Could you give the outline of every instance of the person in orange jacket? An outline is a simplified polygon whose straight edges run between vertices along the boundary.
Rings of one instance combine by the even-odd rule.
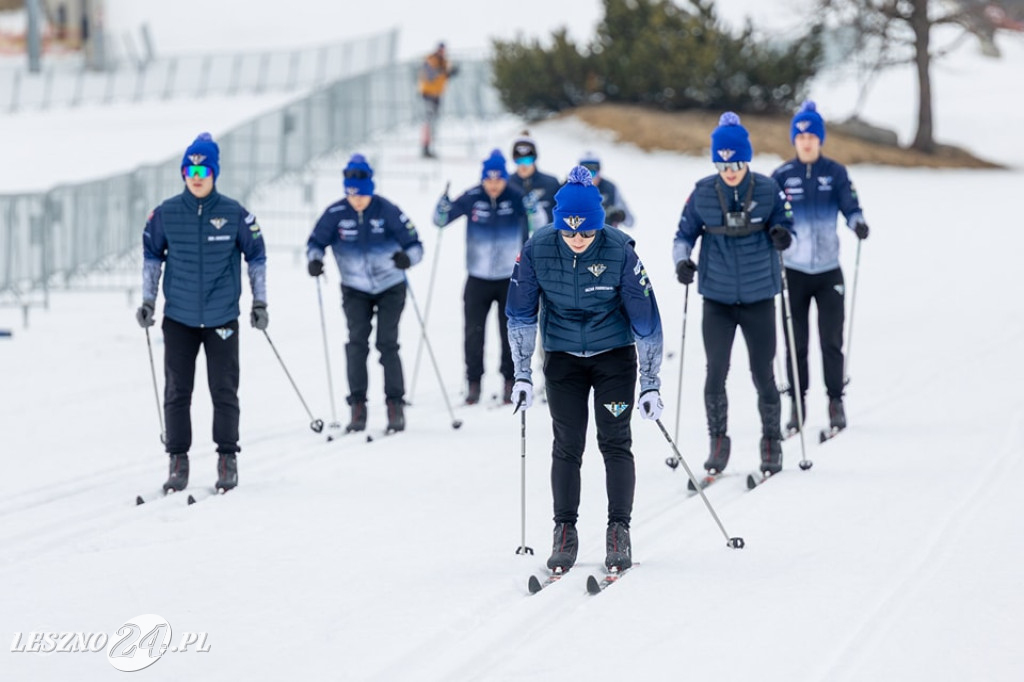
[[[448,79],[455,76],[458,70],[456,66],[451,65],[448,61],[444,42],[440,42],[434,52],[427,56],[420,67],[418,77],[418,86],[419,92],[424,102],[425,117],[422,135],[422,157],[427,158],[435,158],[436,156],[431,147],[434,136],[436,122],[439,113],[441,97],[447,85]]]

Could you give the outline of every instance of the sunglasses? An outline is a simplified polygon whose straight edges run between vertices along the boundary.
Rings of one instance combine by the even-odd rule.
[[[343,174],[345,179],[363,180],[371,178],[371,172],[363,169],[344,169]]]
[[[741,162],[715,162],[714,165],[719,172],[730,171],[738,172],[746,167],[746,162],[739,161]]]
[[[209,167],[202,165],[191,165],[186,167],[185,174],[187,178],[192,178],[196,177],[203,179],[207,178],[211,173],[211,169]]]
[[[579,236],[585,239],[590,239],[595,237],[597,230],[587,230],[583,231],[569,230],[559,230],[563,238],[570,239]]]

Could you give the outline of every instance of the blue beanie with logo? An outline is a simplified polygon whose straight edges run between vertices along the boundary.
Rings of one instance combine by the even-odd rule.
[[[824,121],[821,115],[817,112],[815,101],[808,100],[803,103],[801,107],[793,117],[791,125],[791,143],[795,141],[795,137],[801,133],[811,133],[817,136],[822,144],[824,143],[826,134]]]
[[[555,205],[553,209],[553,225],[556,229],[577,231],[603,229],[605,222],[605,211],[603,207],[601,193],[593,183],[593,179],[589,170],[582,166],[576,166],[569,172],[566,182],[554,195]]]
[[[711,154],[713,162],[749,162],[752,158],[752,147],[747,130],[741,125],[739,116],[731,111],[721,115],[718,126],[711,134]]]
[[[185,152],[181,164],[182,172],[187,166],[194,165],[209,166],[215,179],[219,177],[219,147],[208,131],[198,135]]]
[[[481,179],[508,179],[509,176],[507,171],[505,158],[499,149],[493,149],[488,158],[483,161]]]
[[[362,154],[353,154],[343,171],[344,180],[343,182],[347,195],[373,196],[375,187],[373,180],[373,170],[366,159]]]

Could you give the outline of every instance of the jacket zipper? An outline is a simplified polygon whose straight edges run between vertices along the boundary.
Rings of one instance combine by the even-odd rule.
[[[197,234],[199,257],[199,272],[197,292],[199,297],[198,304],[200,328],[205,328],[205,320],[203,300],[204,265],[203,248],[202,221],[203,205],[201,201],[198,204],[197,220],[198,224]]]

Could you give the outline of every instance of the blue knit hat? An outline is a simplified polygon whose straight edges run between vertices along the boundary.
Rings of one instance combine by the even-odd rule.
[[[747,130],[741,125],[739,116],[732,111],[723,113],[720,118],[718,127],[711,133],[711,154],[713,162],[749,162],[752,158],[752,148]]]
[[[556,229],[587,230],[603,229],[605,221],[605,213],[600,192],[594,184],[590,171],[582,166],[576,166],[569,172],[566,182],[555,194],[555,205],[553,209],[553,224]]]
[[[819,139],[821,143],[824,143],[826,134],[824,121],[820,114],[816,111],[816,105],[814,101],[808,100],[803,103],[801,107],[793,117],[791,125],[791,143],[795,141],[795,137],[801,133],[811,133],[816,135]]]
[[[208,131],[198,135],[185,152],[181,164],[182,172],[187,166],[194,165],[209,166],[215,179],[219,177],[219,147]]]
[[[509,175],[506,166],[506,159],[498,148],[491,151],[488,158],[483,161],[482,168],[481,179],[508,179]]]
[[[370,196],[374,194],[375,185],[373,181],[373,170],[364,156],[360,154],[353,154],[343,171],[344,178],[343,182],[347,195],[355,195]]]

